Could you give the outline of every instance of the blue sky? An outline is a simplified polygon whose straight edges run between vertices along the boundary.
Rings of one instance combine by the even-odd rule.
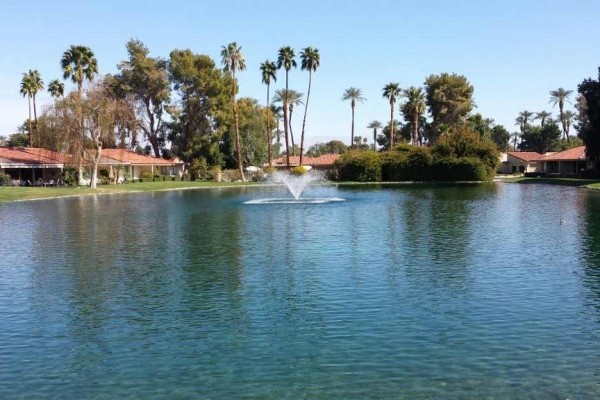
[[[38,69],[46,83],[61,76],[59,62],[62,53],[72,44],[86,44],[96,53],[101,73],[114,73],[118,62],[126,58],[125,43],[133,36],[143,41],[155,56],[167,57],[172,48],[189,48],[198,53],[208,54],[218,62],[220,47],[232,41],[242,45],[248,69],[239,74],[240,95],[265,100],[266,88],[261,84],[259,66],[265,59],[275,60],[279,47],[290,44],[298,53],[305,46],[317,46],[321,55],[321,67],[314,75],[307,121],[308,144],[335,139],[350,141],[350,105],[340,100],[344,89],[353,86],[363,89],[367,101],[356,108],[356,134],[371,137],[366,124],[375,119],[385,122],[389,117],[389,105],[381,94],[382,87],[389,82],[397,82],[403,87],[422,86],[425,77],[433,73],[452,72],[465,75],[474,86],[477,111],[515,131],[514,120],[520,110],[553,111],[548,103],[548,92],[559,87],[576,90],[576,85],[585,78],[596,75],[600,64],[599,25],[600,0],[556,1],[493,1],[351,0],[289,1],[155,1],[151,0],[25,1],[3,0],[0,18],[1,49],[0,56],[0,135],[9,136],[27,117],[27,101],[18,93],[21,74],[30,69]],[[306,93],[308,74],[298,69],[290,73],[290,88]],[[275,88],[284,87],[284,74],[280,72]],[[38,105],[47,104],[50,100],[46,94],[40,94]],[[296,133],[301,123],[301,113],[295,113]]]

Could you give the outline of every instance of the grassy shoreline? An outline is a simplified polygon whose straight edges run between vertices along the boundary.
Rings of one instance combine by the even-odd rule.
[[[183,181],[167,181],[163,182],[148,182],[120,185],[108,185],[98,186],[96,190],[88,187],[0,187],[0,203],[23,201],[43,200],[61,198],[114,194],[140,193],[149,192],[155,192],[175,190],[182,190],[220,188],[256,186],[259,184],[252,182],[243,182],[223,183],[200,181],[195,182]]]
[[[121,185],[113,185],[99,186],[96,190],[88,187],[0,187],[0,203],[41,200],[99,195],[156,192],[178,190],[242,187],[257,187],[265,184],[253,182],[240,182],[224,183],[201,181],[192,182],[186,181],[168,181],[164,182],[149,182]],[[540,178],[513,177],[500,179],[499,182],[526,184],[547,184],[596,189],[600,189],[600,180],[579,179],[571,178]],[[379,184],[384,185],[409,184],[409,182],[368,182],[364,183],[352,182],[335,182],[332,184],[341,185]]]

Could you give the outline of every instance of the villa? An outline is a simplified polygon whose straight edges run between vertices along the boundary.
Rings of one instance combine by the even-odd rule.
[[[535,152],[523,152],[511,151],[513,152],[502,153],[500,159],[501,163],[498,172],[504,174],[527,173],[532,173],[539,172],[541,167],[539,160],[545,155]]]
[[[531,174],[542,174],[548,176],[577,176],[584,170],[592,168],[591,162],[587,159],[585,146],[580,146],[559,152],[549,152],[542,154],[535,152],[512,152],[502,153],[501,158],[501,164],[497,172],[508,174],[512,173]]]
[[[10,175],[15,184],[30,185],[54,185],[60,180],[63,170],[68,167],[78,167],[73,156],[40,148],[18,148],[0,147],[0,174]],[[168,160],[149,156],[122,149],[104,149],[101,154],[98,171],[106,170],[112,182],[123,182],[126,176],[133,180],[139,180],[146,173],[152,176],[159,175],[173,177],[181,177],[184,172],[184,163],[178,159]],[[91,173],[91,166],[89,162],[84,162],[83,167],[87,173]],[[89,183],[82,180],[82,184]]]

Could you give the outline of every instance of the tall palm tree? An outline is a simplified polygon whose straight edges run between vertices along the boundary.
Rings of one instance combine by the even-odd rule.
[[[418,146],[419,142],[419,122],[423,113],[426,111],[425,94],[422,89],[411,86],[402,92],[403,96],[407,98],[407,103],[403,106],[403,110],[407,111],[407,114],[412,117],[412,126],[413,130],[412,135],[412,141],[414,146]]]
[[[366,128],[373,129],[373,150],[376,151],[376,144],[377,130],[381,128],[382,126],[381,122],[376,120],[372,120]]]
[[[517,144],[520,137],[520,134],[515,132],[510,135],[512,139],[513,147],[513,151],[516,151]]]
[[[515,120],[515,125],[519,126],[522,135],[523,132],[524,133],[525,126],[524,123],[524,119],[522,116],[518,116]]]
[[[571,124],[572,121],[576,118],[576,114],[573,112],[569,110],[563,112],[563,118],[566,130],[566,135],[568,139],[569,137],[569,132]]]
[[[389,83],[383,87],[383,97],[388,98],[390,105],[390,149],[393,149],[394,143],[395,128],[394,123],[394,107],[397,97],[401,94],[401,89],[398,83]]]
[[[29,147],[32,147],[32,129],[31,108],[32,110],[31,104],[33,89],[32,84],[29,73],[22,73],[22,79],[20,85],[20,92],[23,96],[23,97],[27,96],[28,100],[29,117],[28,120],[29,130],[28,135]],[[28,72],[32,72],[31,70]]]
[[[519,115],[523,120],[523,125],[525,129],[529,124],[530,119],[533,119],[534,115],[534,113],[527,110],[525,110],[521,112],[520,111]]]
[[[546,111],[540,111],[542,112],[537,112],[535,115],[534,120],[540,120],[540,123],[541,127],[544,127],[546,122],[551,116],[552,114]]]
[[[351,131],[351,141],[350,147],[354,147],[354,124],[355,108],[356,102],[363,102],[367,99],[363,95],[362,90],[358,88],[350,87],[344,91],[342,98],[341,97],[342,101],[350,101],[352,114]]]
[[[286,96],[288,92],[289,76],[289,69],[297,67],[294,50],[289,46],[285,46],[279,49],[277,63],[277,68],[279,69],[283,67],[286,72],[286,81],[285,90]],[[290,167],[289,154],[288,120],[288,101],[287,97],[286,97],[283,104],[284,122],[285,139],[286,147],[286,163],[288,168]]]
[[[282,111],[283,109],[282,107],[275,104],[271,104],[270,106],[270,110],[276,122],[276,131],[275,129],[276,137],[276,141],[277,145],[280,145],[281,141],[281,137],[280,122],[283,117]]]
[[[36,96],[37,92],[44,89],[44,83],[38,70],[29,70],[28,74],[29,78],[30,86],[32,94],[32,99],[34,115],[34,125],[35,133],[38,134],[37,120]],[[39,142],[39,136],[38,139]]]
[[[304,94],[292,89],[287,90],[279,89],[275,91],[275,95],[273,101],[279,103],[283,103],[287,100],[288,105],[287,109],[288,113],[288,129],[292,147],[292,155],[295,156],[295,152],[296,148],[295,143],[292,127],[292,118],[295,105],[296,106],[305,104],[302,99],[303,95]]]
[[[272,143],[270,123],[271,119],[270,112],[270,87],[271,81],[276,82],[276,63],[267,60],[260,65],[262,78],[262,82],[267,85],[267,94],[266,117],[267,115],[266,123],[267,135],[268,157],[268,161],[269,167],[272,167]]]
[[[236,147],[236,153],[239,171],[241,175],[242,181],[246,181],[243,170],[243,162],[241,154],[238,113],[237,104],[237,98],[236,96],[238,91],[237,82],[235,74],[236,70],[242,71],[246,69],[245,60],[240,47],[236,42],[231,42],[226,46],[222,46],[221,51],[222,63],[226,72],[231,72],[233,83],[233,87],[232,100],[233,106]]]
[[[311,47],[305,47],[300,54],[301,62],[301,70],[307,70],[309,74],[308,88],[305,106],[303,119],[301,136],[300,155],[300,159],[299,164],[302,165],[303,161],[304,146],[305,128],[306,119],[308,104],[310,96],[312,76],[312,72],[316,72],[320,65],[320,55],[318,49]]]
[[[60,62],[63,73],[63,79],[70,79],[77,84],[77,113],[79,117],[80,129],[79,135],[83,138],[85,134],[85,129],[83,121],[82,100],[82,93],[84,80],[92,81],[98,72],[98,65],[96,57],[89,47],[80,45],[71,45],[63,54]],[[71,145],[72,154],[84,152],[81,141],[73,141]],[[81,177],[82,161],[81,158],[79,164],[80,175]],[[91,182],[92,185],[96,183]]]
[[[78,46],[72,45],[68,50],[64,52],[61,61],[61,67],[63,71],[63,79],[70,79],[77,84],[79,98],[81,98],[83,84],[84,80],[92,81],[98,72],[98,64],[94,54],[89,47],[77,45]]]
[[[566,122],[564,119],[564,102],[570,102],[569,98],[573,91],[571,90],[566,90],[560,86],[557,90],[550,91],[550,99],[549,103],[551,103],[554,108],[558,103],[559,109],[559,117],[563,127],[563,133],[568,142],[569,140],[567,133]]]
[[[55,98],[62,97],[64,96],[64,87],[65,89],[64,83],[61,82],[57,79],[53,79],[55,80],[50,81],[47,89],[51,96]]]

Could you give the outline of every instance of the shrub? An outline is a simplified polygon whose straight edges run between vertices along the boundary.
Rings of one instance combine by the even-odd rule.
[[[451,133],[439,139],[437,144],[432,147],[432,153],[435,158],[470,158],[472,157],[480,159],[484,164],[493,170],[496,169],[499,163],[499,155],[495,144],[490,140],[481,138],[479,134],[465,127],[459,127]]]
[[[148,171],[143,171],[140,178],[147,180],[153,179],[152,178],[152,174]],[[140,180],[141,182],[141,179]]]
[[[12,185],[12,179],[10,175],[6,174],[0,174],[0,186],[8,186]]]
[[[459,158],[447,157],[440,157],[435,159],[434,159],[432,167],[433,177],[435,180],[442,181],[486,181],[492,179],[494,170],[490,168],[480,159],[473,157],[463,157]]]
[[[63,169],[61,178],[64,183],[65,186],[77,186],[79,183],[79,173],[77,168],[74,168],[71,167]]]
[[[433,163],[433,158],[428,148],[410,146],[406,148],[398,146],[394,151],[382,153],[382,178],[386,181],[425,181],[432,180],[431,168]]]
[[[222,172],[222,181],[225,182],[233,182],[240,181],[241,179],[241,174],[239,170],[237,169],[227,169]]]
[[[345,181],[370,182],[379,182],[382,178],[381,158],[378,153],[371,151],[352,151],[342,155],[336,162],[336,166],[338,169],[338,179]]]
[[[305,174],[309,171],[303,166],[296,166],[290,170],[290,173],[293,175],[300,176]]]
[[[212,174],[209,173],[209,168],[206,159],[202,157],[193,160],[189,168],[190,178],[192,181],[199,180],[204,180],[210,177]]]

